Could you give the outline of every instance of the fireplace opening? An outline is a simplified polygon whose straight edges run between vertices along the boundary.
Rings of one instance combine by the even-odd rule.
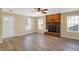
[[[48,27],[48,32],[57,32],[56,29],[56,25],[50,23]]]

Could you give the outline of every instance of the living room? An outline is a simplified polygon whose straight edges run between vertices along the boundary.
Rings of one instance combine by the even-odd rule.
[[[0,29],[1,27],[0,32],[0,41],[2,45],[0,45],[3,48],[0,48],[1,51],[8,51],[6,50],[16,51],[20,50],[21,51],[25,50],[26,51],[41,51],[39,50],[44,51],[61,51],[65,50],[65,51],[69,50],[67,51],[79,50],[79,8],[4,8],[0,9],[0,26],[1,24]],[[59,44],[58,45],[58,46],[55,45]]]

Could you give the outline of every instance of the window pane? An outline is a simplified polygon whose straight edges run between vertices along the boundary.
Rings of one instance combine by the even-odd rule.
[[[67,19],[67,31],[70,32],[79,32],[79,16],[68,16]]]
[[[31,19],[27,18],[29,19],[25,19],[25,30],[31,30]]]

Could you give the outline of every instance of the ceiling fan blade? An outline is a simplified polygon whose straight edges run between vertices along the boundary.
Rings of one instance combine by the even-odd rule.
[[[45,9],[37,8],[33,8],[38,12],[42,12],[40,13],[46,14],[48,12],[45,12],[49,9]]]
[[[44,9],[41,11],[47,11],[49,9]]]
[[[40,12],[41,10],[41,8],[33,8],[37,11]]]
[[[41,12],[45,14],[48,12]]]

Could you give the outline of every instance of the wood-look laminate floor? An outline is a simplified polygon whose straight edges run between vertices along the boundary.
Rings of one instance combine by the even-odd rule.
[[[36,33],[34,34],[27,35],[21,36],[19,36],[11,38],[4,39],[4,41],[1,45],[0,43],[0,51],[79,51],[79,40],[69,39],[56,37],[52,36],[48,36],[43,34]]]

